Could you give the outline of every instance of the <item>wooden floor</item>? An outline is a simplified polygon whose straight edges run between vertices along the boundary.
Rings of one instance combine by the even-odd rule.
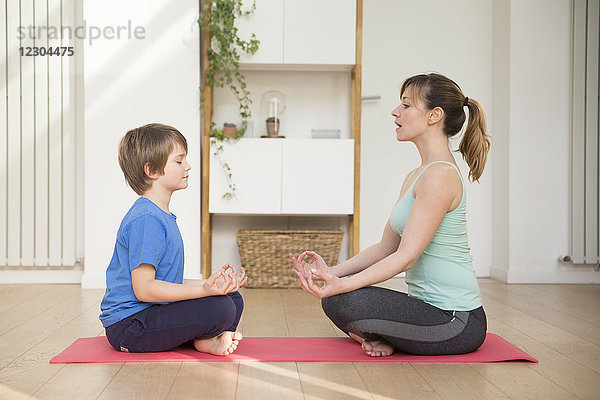
[[[48,361],[79,337],[102,335],[103,330],[98,319],[101,290],[82,290],[76,285],[0,285],[0,399],[200,399],[410,399],[600,399],[600,285],[508,285],[484,278],[480,283],[490,331],[502,336],[540,360],[539,364],[520,362],[484,364],[380,363],[150,363],[49,365]],[[246,306],[240,327],[245,336],[330,336],[343,335],[325,318],[317,300],[299,290],[243,289]],[[397,279],[385,286],[405,290],[404,280]]]

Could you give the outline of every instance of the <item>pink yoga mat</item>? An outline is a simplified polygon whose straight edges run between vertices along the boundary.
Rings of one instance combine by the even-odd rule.
[[[455,362],[492,362],[518,360],[536,362],[537,360],[499,336],[488,333],[485,342],[477,351],[468,354],[440,356],[419,356],[397,353],[387,357],[371,357],[366,355],[359,344],[349,338],[327,337],[246,337],[240,343],[235,353],[228,356],[215,356],[198,352],[191,348],[178,348],[172,351],[156,353],[127,353],[114,350],[104,336],[78,339],[64,351],[50,360],[50,363],[110,363],[133,362]]]

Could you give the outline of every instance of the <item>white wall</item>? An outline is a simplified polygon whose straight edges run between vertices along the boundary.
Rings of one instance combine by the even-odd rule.
[[[491,143],[494,156],[492,160],[493,171],[492,176],[492,267],[489,274],[501,280],[506,280],[506,274],[509,264],[509,211],[508,207],[509,185],[509,114],[510,50],[510,1],[493,1],[493,78],[492,88],[493,94],[492,117],[490,127],[493,134]],[[497,273],[504,270],[504,273]]]
[[[183,0],[173,1],[163,0],[150,2],[138,0],[124,2],[116,0],[84,0],[84,18],[88,27],[126,26],[130,19],[133,26],[142,26],[145,30],[145,39],[99,39],[92,42],[86,41],[84,67],[85,113],[85,264],[82,286],[87,288],[104,286],[104,274],[113,252],[117,230],[122,218],[137,196],[126,184],[118,165],[117,156],[118,142],[127,130],[152,122],[159,122],[174,126],[182,132],[188,141],[189,150],[188,159],[192,167],[188,189],[174,194],[170,209],[178,218],[178,222],[185,244],[185,276],[200,276],[200,173],[201,167],[199,133],[199,36],[197,22],[199,6],[197,1]]]
[[[570,82],[570,15],[571,1],[520,0],[511,2],[510,107],[510,139],[509,148],[510,164],[509,179],[511,188],[509,196],[510,212],[510,269],[511,279],[515,274],[533,272],[532,277],[549,270],[558,264],[559,254],[568,254],[569,232],[569,190]]]
[[[465,0],[448,2],[432,0],[424,1],[404,1],[365,0],[363,14],[363,96],[381,95],[381,101],[363,101],[362,124],[360,245],[363,249],[379,241],[391,209],[398,197],[403,180],[408,172],[421,164],[416,147],[410,143],[398,143],[395,138],[393,119],[389,113],[399,104],[399,88],[405,78],[422,72],[439,72],[456,81],[466,95],[479,101],[492,119],[492,0]],[[467,183],[467,198],[469,241],[474,259],[474,267],[478,276],[488,276],[491,267],[492,219],[492,186],[493,150],[480,183]],[[458,152],[456,158],[466,183],[468,168]],[[456,149],[459,141],[452,139],[451,148]]]
[[[600,274],[589,267],[559,264],[557,256],[569,254],[569,213],[571,94],[571,0],[520,0],[510,2],[510,10],[505,10],[505,20],[496,27],[509,29],[508,56],[508,107],[502,117],[509,120],[508,139],[502,144],[508,147],[508,195],[501,207],[507,226],[501,222],[501,215],[496,222],[500,231],[508,230],[508,242],[504,250],[508,253],[508,265],[497,264],[492,275],[511,282],[586,283],[600,283]],[[506,53],[506,47],[497,47],[495,51]],[[498,188],[505,184],[498,180]]]

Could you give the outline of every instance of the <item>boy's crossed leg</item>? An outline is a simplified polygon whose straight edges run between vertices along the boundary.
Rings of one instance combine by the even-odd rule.
[[[107,337],[112,346],[118,350],[130,352],[154,352],[167,351],[186,343],[193,344],[198,351],[219,355],[227,355],[234,351],[242,337],[241,333],[236,331],[243,309],[243,301],[239,292],[234,292],[221,296],[212,296],[175,302],[167,304],[155,304],[106,328]]]

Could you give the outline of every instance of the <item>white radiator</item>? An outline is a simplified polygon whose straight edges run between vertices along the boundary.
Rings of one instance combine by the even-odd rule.
[[[76,257],[76,217],[77,213],[76,186],[75,83],[75,56],[62,55],[26,56],[29,48],[55,48],[74,46],[74,39],[60,38],[62,26],[75,26],[74,0],[7,0],[0,4],[0,119],[0,267],[35,267],[74,266]]]
[[[598,264],[600,260],[600,249],[599,218],[600,214],[599,195],[600,178],[599,159],[599,80],[599,27],[600,13],[599,0],[575,0],[573,11],[573,100],[572,115],[573,119],[571,156],[572,164],[571,211],[571,257],[574,264]]]

